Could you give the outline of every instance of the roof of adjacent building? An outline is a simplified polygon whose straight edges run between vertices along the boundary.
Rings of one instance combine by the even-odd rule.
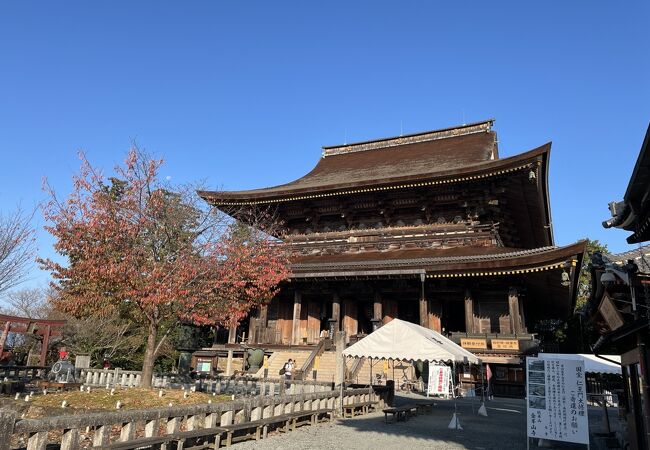
[[[626,190],[623,201],[610,203],[610,211],[613,217],[602,224],[606,228],[615,227],[634,232],[626,239],[629,244],[639,243],[650,240],[650,125],[649,125],[638,157]]]
[[[615,254],[610,254],[606,255],[609,260],[615,263],[624,264],[628,262],[628,260],[633,260],[637,265],[641,273],[650,273],[650,244],[647,245],[641,246],[635,249]]]
[[[479,171],[496,162],[507,162],[513,158],[498,160],[498,152],[496,134],[492,129],[493,120],[404,136],[322,148],[324,154],[312,171],[295,181],[272,187],[240,191],[202,191],[198,193],[213,204],[226,204],[239,201],[244,204],[291,198],[296,195],[361,188],[440,177],[451,176],[466,172]]]

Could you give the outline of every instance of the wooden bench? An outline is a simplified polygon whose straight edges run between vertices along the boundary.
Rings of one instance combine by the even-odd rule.
[[[173,444],[173,449],[194,450],[210,448],[213,449],[218,449],[220,445],[221,436],[226,430],[220,427],[213,428],[205,428],[153,437],[141,438],[125,442],[118,442],[93,448],[109,449],[112,450],[128,450],[144,448],[157,449],[171,449]],[[191,443],[190,447],[185,445]]]
[[[223,426],[226,434],[225,439],[225,445],[229,446],[236,442],[247,440],[252,438],[258,440],[267,436],[269,426],[283,423],[285,427],[288,427],[291,418],[285,415],[264,419]],[[240,435],[235,434],[240,431],[244,431],[244,433]]]
[[[385,422],[389,423],[388,419],[388,415],[391,414],[391,422],[403,420],[404,421],[408,420],[412,416],[418,414],[418,406],[415,404],[408,404],[398,407],[386,408],[382,410],[385,415]]]
[[[238,424],[227,425],[222,427],[226,433],[225,440],[225,445],[229,447],[232,443],[250,439],[260,440],[266,438],[270,427],[276,426],[277,430],[288,432],[295,429],[299,426],[308,424],[311,425],[316,424],[322,416],[327,415],[331,417],[332,409],[320,409],[318,410],[310,410],[298,411],[277,416],[270,417],[250,422],[245,422]],[[245,431],[240,436],[236,433],[241,431]]]
[[[367,414],[371,408],[375,409],[374,408],[378,402],[376,401],[365,401],[367,402],[362,402],[345,405],[343,407],[343,418],[351,418],[355,416],[359,411],[359,414]]]
[[[432,413],[433,411],[433,407],[436,403],[432,401],[421,401],[421,402],[414,403],[418,410],[418,413]]]

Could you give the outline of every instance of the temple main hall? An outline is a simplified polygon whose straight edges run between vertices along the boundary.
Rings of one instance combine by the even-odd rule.
[[[269,349],[307,349],[343,330],[350,341],[356,341],[396,317],[439,331],[492,365],[498,383],[523,383],[522,356],[537,351],[538,342],[530,331],[537,320],[567,318],[573,312],[585,241],[559,247],[554,242],[548,185],[550,143],[510,157],[500,158],[492,119],[486,121],[420,133],[322,148],[322,156],[314,168],[303,177],[283,185],[243,191],[203,191],[199,193],[209,204],[244,222],[253,210],[271,211],[282,231],[275,236],[287,244],[291,254],[291,278],[268,305],[254,312],[238,331],[248,344]]]

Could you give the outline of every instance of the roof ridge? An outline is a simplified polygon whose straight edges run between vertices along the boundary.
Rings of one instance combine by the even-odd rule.
[[[381,149],[415,143],[424,142],[461,136],[482,132],[490,132],[495,119],[489,119],[484,121],[422,132],[400,136],[389,137],[346,144],[322,147],[322,156],[325,157],[357,152],[364,151]]]

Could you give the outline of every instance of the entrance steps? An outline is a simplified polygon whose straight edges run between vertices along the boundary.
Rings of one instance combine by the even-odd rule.
[[[373,380],[377,381],[377,374],[381,374],[382,384],[387,380],[393,380],[393,362],[373,361],[371,370],[370,360],[366,358],[353,378],[347,380],[348,383],[363,384],[369,384]],[[268,360],[268,378],[280,378],[279,371],[287,360],[291,358],[295,361],[295,369],[300,369],[311,353],[309,350],[297,350],[288,349],[274,351]],[[325,351],[320,355],[315,378],[313,369],[306,373],[304,379],[313,381],[334,382],[336,375],[336,351]],[[398,384],[405,374],[411,381],[414,377],[414,369],[411,363],[403,362],[395,362],[394,376]],[[346,359],[347,372],[350,371],[355,361],[354,359]],[[264,369],[263,367],[254,375],[260,378],[264,377]]]
[[[294,370],[299,370],[311,353],[309,350],[296,350],[288,349],[286,350],[278,350],[274,351],[268,360],[268,378],[279,378],[284,377],[278,374],[280,370],[289,359],[294,359]],[[255,374],[256,377],[263,378],[264,374],[264,366]]]

